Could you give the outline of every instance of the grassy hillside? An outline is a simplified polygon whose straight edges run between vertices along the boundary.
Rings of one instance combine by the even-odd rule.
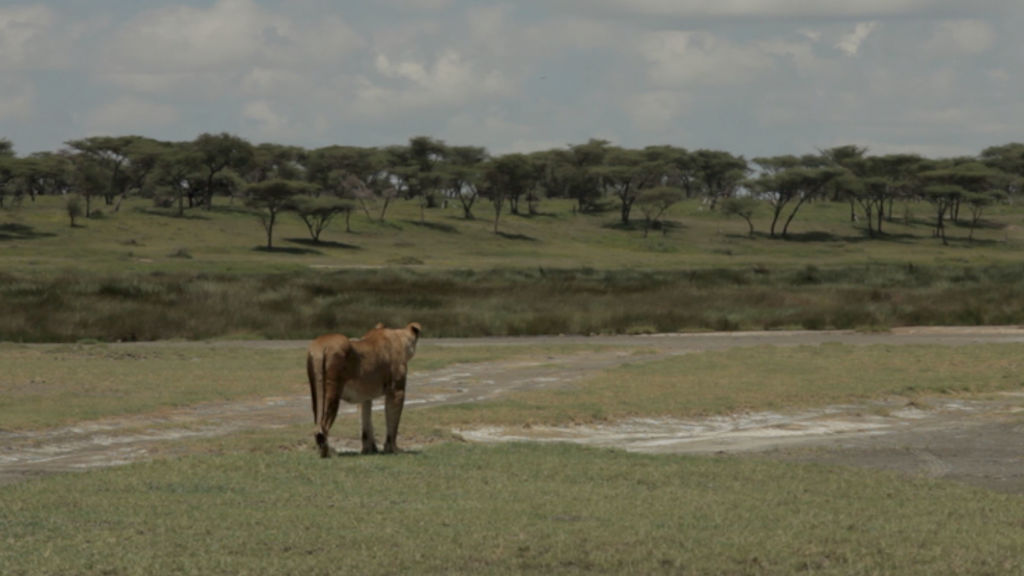
[[[820,203],[804,207],[792,225],[792,241],[763,237],[769,222],[767,205],[755,219],[756,237],[748,238],[746,222],[706,210],[698,201],[676,205],[666,218],[667,226],[644,237],[639,218],[632,229],[620,227],[615,210],[599,214],[574,214],[568,201],[548,200],[537,217],[504,215],[495,235],[490,204],[477,203],[475,220],[465,220],[457,206],[426,210],[422,215],[416,202],[395,202],[384,221],[368,220],[360,211],[353,214],[349,233],[341,216],[323,235],[321,246],[312,243],[303,223],[291,213],[283,215],[275,232],[276,251],[264,251],[265,235],[258,220],[239,206],[230,206],[225,199],[213,211],[191,210],[182,218],[152,207],[147,200],[128,201],[117,213],[102,205],[103,218],[79,220],[80,227],[71,228],[60,198],[45,197],[0,214],[0,263],[5,271],[62,270],[113,272],[126,270],[269,272],[305,267],[357,267],[419,264],[435,269],[544,268],[649,269],[764,266],[832,266],[884,262],[927,264],[983,264],[1015,261],[1024,243],[1024,209],[1004,205],[987,217],[969,244],[967,227],[952,228],[949,247],[932,237],[930,205],[922,203],[896,207],[898,221],[886,224],[887,237],[870,241],[859,223],[850,223],[846,204]]]
[[[898,222],[886,223],[886,237],[870,240],[860,224],[850,222],[846,204],[819,203],[805,207],[794,222],[790,241],[747,234],[747,224],[689,202],[674,206],[663,227],[645,236],[640,221],[628,228],[617,224],[617,212],[577,215],[568,201],[547,201],[537,217],[504,215],[495,234],[490,204],[477,204],[475,220],[466,220],[455,206],[422,212],[415,202],[396,202],[383,223],[354,213],[349,233],[340,217],[316,244],[297,217],[285,213],[275,230],[275,250],[266,251],[264,231],[255,215],[224,201],[212,211],[190,211],[181,219],[140,199],[127,202],[117,213],[102,205],[103,215],[71,228],[60,198],[42,198],[0,215],[0,339],[49,341],[234,337],[304,337],[326,330],[360,332],[380,320],[396,324],[419,319],[433,336],[548,333],[635,332],[718,329],[827,328],[875,328],[903,324],[997,324],[1018,322],[1024,312],[1024,266],[1019,263],[1024,241],[1024,211],[1011,204],[992,211],[969,242],[967,227],[952,227],[948,247],[932,236],[928,203],[897,206]],[[767,206],[754,222],[760,231],[768,226]]]

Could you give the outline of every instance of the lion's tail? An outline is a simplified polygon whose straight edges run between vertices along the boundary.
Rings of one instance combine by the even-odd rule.
[[[327,440],[322,427],[324,421],[327,355],[322,347],[318,347],[314,345],[310,349],[307,355],[307,373],[310,387],[312,407],[314,422],[317,427],[316,441],[319,447]]]

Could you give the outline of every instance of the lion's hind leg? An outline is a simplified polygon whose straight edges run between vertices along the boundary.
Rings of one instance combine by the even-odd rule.
[[[362,440],[362,454],[375,454],[379,452],[376,442],[375,437],[372,419],[372,400],[367,400],[362,403],[361,408]]]
[[[399,424],[403,409],[405,395],[404,384],[404,380],[400,388],[393,390],[386,394],[385,401],[385,410],[386,416],[387,434],[383,451],[386,454],[392,454],[398,452],[397,443],[397,437]]]

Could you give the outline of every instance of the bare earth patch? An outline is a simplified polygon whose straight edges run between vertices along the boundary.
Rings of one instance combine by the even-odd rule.
[[[1024,493],[1024,394],[1001,394],[979,399],[966,400],[942,398],[915,405],[881,402],[789,412],[761,412],[691,420],[637,419],[600,426],[487,428],[457,431],[471,442],[527,441],[561,441],[655,453],[751,453],[770,458],[875,467],[953,479],[1007,492]],[[283,427],[310,420],[308,396],[299,395],[238,402],[212,403],[151,415],[116,418],[42,431],[0,433],[0,484],[42,474],[122,464],[152,457],[154,452],[183,439],[223,435],[247,429]],[[905,328],[883,333],[793,331],[598,337],[549,337],[423,341],[425,346],[505,346],[584,343],[648,350],[660,356],[757,345],[818,345],[828,342],[856,345],[943,344],[953,346],[977,343],[1024,342],[1024,329],[998,328]],[[534,361],[505,361],[458,365],[430,372],[412,371],[408,411],[424,405],[474,402],[515,390],[557,386],[636,359],[630,354],[592,353],[542,357]],[[251,346],[304,347],[306,342],[253,342]]]

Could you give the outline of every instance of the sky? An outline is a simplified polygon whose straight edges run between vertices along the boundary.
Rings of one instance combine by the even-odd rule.
[[[61,149],[66,141],[92,136],[136,134],[164,140],[191,140],[203,132],[236,134],[254,143],[269,142],[313,148],[330,145],[381,146],[406,143],[411,136],[427,135],[454,145],[484,146],[493,154],[551,149],[600,138],[630,149],[662,144],[729,151],[747,157],[813,153],[829,147],[855,143],[873,154],[912,152],[931,157],[973,155],[990,146],[1024,140],[1024,3],[1019,0],[267,0],[92,0],[36,1],[0,0],[0,139],[11,140],[18,155]]]

